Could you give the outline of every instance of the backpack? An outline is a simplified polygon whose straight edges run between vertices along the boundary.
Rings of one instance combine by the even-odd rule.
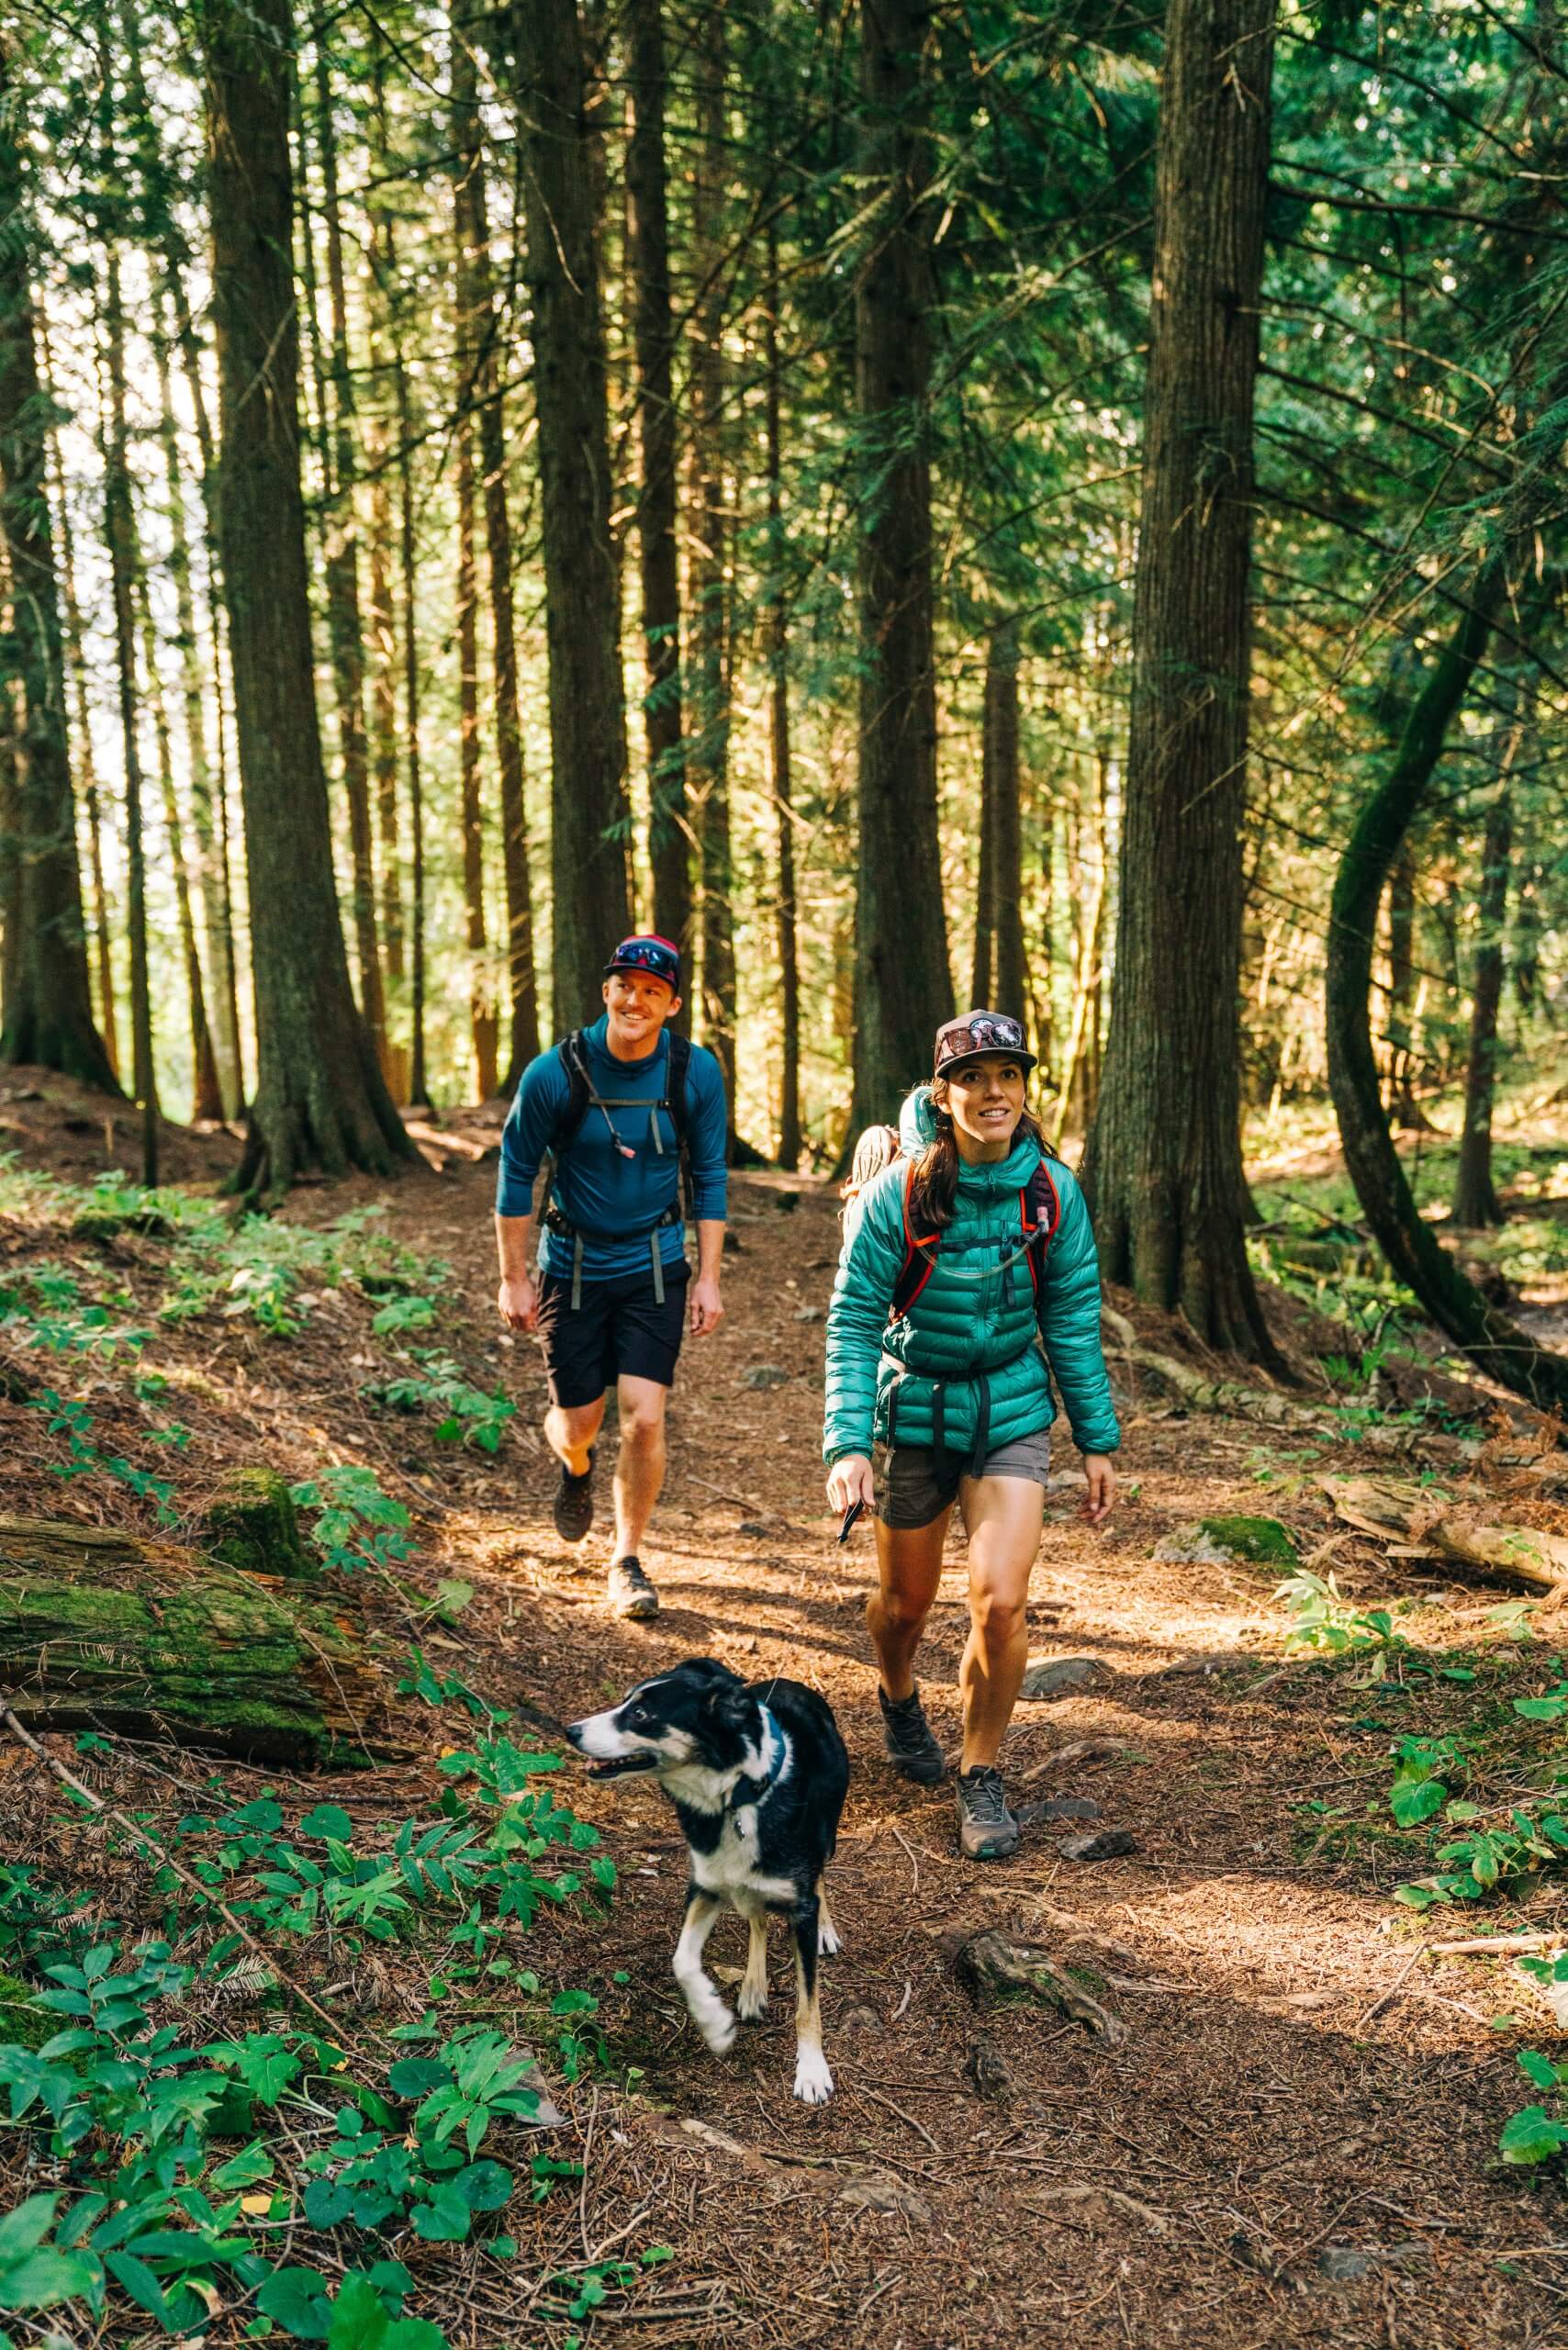
[[[583,1237],[552,1197],[555,1171],[591,1109],[601,1112],[622,1155],[634,1156],[630,1147],[620,1142],[610,1113],[618,1108],[648,1109],[655,1153],[665,1155],[657,1112],[666,1111],[674,1126],[678,1164],[678,1198],[648,1234],[656,1303],[665,1304],[664,1269],[658,1237],[664,1226],[690,1221],[693,1198],[689,1133],[689,1112],[688,1081],[692,1046],[689,1036],[667,1030],[666,1093],[652,1105],[642,1098],[602,1096],[594,1087],[587,1064],[582,1028],[573,1030],[556,1047],[568,1080],[568,1094],[553,1137],[546,1191],[548,1203],[543,1220],[547,1229],[573,1242],[572,1308],[580,1309]]]

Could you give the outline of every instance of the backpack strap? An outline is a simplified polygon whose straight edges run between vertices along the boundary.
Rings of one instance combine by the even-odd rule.
[[[682,1222],[692,1222],[694,1196],[689,1142],[689,1078],[692,1047],[690,1037],[682,1033],[666,1030],[668,1052],[665,1104],[674,1127],[679,1168],[680,1201]]]
[[[905,1175],[902,1203],[904,1256],[895,1284],[890,1309],[892,1319],[907,1315],[931,1279],[942,1241],[939,1229],[925,1235],[916,1234],[910,1219],[914,1167],[912,1161]]]
[[[554,1158],[576,1137],[593,1099],[593,1090],[587,1065],[583,1032],[579,1027],[567,1034],[556,1049],[567,1075],[568,1091],[566,1102],[556,1125],[551,1148]]]
[[[1027,1187],[1020,1194],[1021,1228],[1025,1238],[1036,1301],[1036,1319],[1044,1308],[1044,1281],[1047,1253],[1060,1221],[1060,1199],[1043,1157]]]

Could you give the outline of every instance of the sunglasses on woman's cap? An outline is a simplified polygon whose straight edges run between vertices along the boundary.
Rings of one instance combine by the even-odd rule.
[[[1011,1016],[986,1011],[975,1011],[946,1024],[935,1033],[935,1074],[940,1074],[955,1063],[984,1054],[1002,1053],[1016,1059],[1026,1069],[1035,1067],[1036,1057],[1028,1051],[1023,1024]]]
[[[678,949],[669,941],[655,934],[632,936],[621,942],[603,971],[606,977],[617,971],[642,971],[661,979],[676,993],[679,993],[680,964]]]

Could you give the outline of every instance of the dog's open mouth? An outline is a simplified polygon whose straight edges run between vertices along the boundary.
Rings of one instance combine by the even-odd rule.
[[[636,1754],[630,1756],[601,1761],[583,1758],[588,1775],[597,1780],[609,1780],[630,1774],[644,1774],[655,1769],[659,1757],[655,1754]]]

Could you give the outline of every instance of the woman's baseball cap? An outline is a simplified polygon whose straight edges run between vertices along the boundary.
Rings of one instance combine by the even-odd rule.
[[[941,1025],[935,1034],[934,1075],[946,1075],[960,1065],[986,1055],[1001,1054],[1017,1061],[1026,1072],[1036,1066],[1037,1057],[1028,1050],[1024,1025],[1014,1017],[987,1010],[972,1010]]]
[[[680,989],[680,959],[678,948],[670,941],[656,934],[640,934],[627,937],[618,945],[603,970],[606,977],[616,971],[639,971],[661,979],[678,996]]]

